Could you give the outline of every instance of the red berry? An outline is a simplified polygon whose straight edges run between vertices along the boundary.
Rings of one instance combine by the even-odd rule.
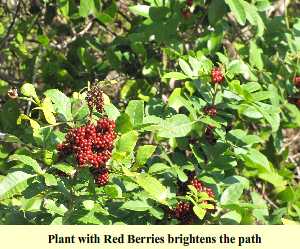
[[[197,179],[195,178],[191,180],[190,184],[194,186],[197,190],[198,192],[202,192],[203,188],[203,187],[202,183]]]
[[[294,83],[297,88],[300,88],[300,76],[296,76],[296,78],[295,76],[293,81]]]
[[[217,110],[215,106],[206,106],[204,109],[204,113],[212,117],[215,117],[217,114]]]
[[[219,84],[223,82],[224,78],[224,76],[221,70],[221,68],[213,68],[211,72],[211,82],[214,84]]]
[[[297,107],[300,108],[300,99],[297,99],[296,102]]]
[[[186,0],[186,5],[191,6],[193,5],[193,0]]]

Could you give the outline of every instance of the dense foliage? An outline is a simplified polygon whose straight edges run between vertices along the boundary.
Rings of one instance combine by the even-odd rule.
[[[123,0],[10,0],[0,1],[0,224],[276,224],[297,223],[300,219],[300,152],[299,147],[300,125],[300,6],[298,1],[242,0],[151,0],[140,1]]]

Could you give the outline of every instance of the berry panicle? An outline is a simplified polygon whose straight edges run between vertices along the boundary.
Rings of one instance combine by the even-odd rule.
[[[217,110],[216,106],[212,105],[213,106],[206,106],[203,111],[204,111],[205,114],[211,116],[211,117],[215,117],[217,114]]]
[[[104,94],[99,85],[93,85],[89,91],[87,93],[86,100],[91,113],[93,109],[95,107],[98,112],[101,113],[104,111]]]
[[[214,84],[221,84],[224,80],[224,75],[220,67],[216,67],[212,69],[211,74],[211,82]]]
[[[106,162],[110,159],[114,141],[117,135],[115,131],[115,122],[106,118],[101,118],[96,125],[90,124],[85,125],[78,128],[71,129],[67,134],[65,140],[62,144],[58,144],[57,147],[60,156],[65,156],[73,154],[79,166],[82,167],[89,164],[96,168],[105,166]]]

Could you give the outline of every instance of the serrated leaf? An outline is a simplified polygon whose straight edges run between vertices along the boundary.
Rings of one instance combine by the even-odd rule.
[[[35,172],[39,174],[43,174],[44,173],[42,169],[36,160],[35,160],[28,156],[24,155],[21,155],[15,154],[9,157],[10,160],[14,160],[19,161],[26,165],[31,166]]]
[[[15,194],[19,194],[24,190],[26,189],[28,185],[27,180],[36,176],[35,174],[30,174],[20,171],[16,171],[12,173],[9,173],[0,183],[0,199],[4,199],[9,198],[15,195]]]

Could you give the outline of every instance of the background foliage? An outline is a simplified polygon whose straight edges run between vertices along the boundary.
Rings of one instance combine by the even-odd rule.
[[[300,98],[299,91],[293,82],[295,77],[300,75],[300,1],[238,0],[147,0],[143,1],[57,0],[2,0],[0,6],[0,224],[176,224],[181,223],[168,213],[181,199],[193,202],[196,224],[278,224],[295,223],[300,220],[300,180],[299,155]],[[56,146],[63,141],[68,129],[86,124],[89,111],[85,98],[88,83],[97,80],[105,80],[101,84],[105,94],[105,110],[108,117],[116,122],[118,136],[109,166],[111,171],[109,184],[103,187],[96,186],[88,168],[79,170],[73,157],[58,161]],[[188,195],[178,196],[178,187],[186,182],[192,171],[203,184],[213,189],[216,211],[211,213],[203,201],[208,198],[191,188]],[[211,70],[220,67],[226,79],[221,84],[211,84]],[[217,116],[207,115],[204,108],[213,105],[217,111]],[[95,111],[92,117],[95,121],[101,115]]]

